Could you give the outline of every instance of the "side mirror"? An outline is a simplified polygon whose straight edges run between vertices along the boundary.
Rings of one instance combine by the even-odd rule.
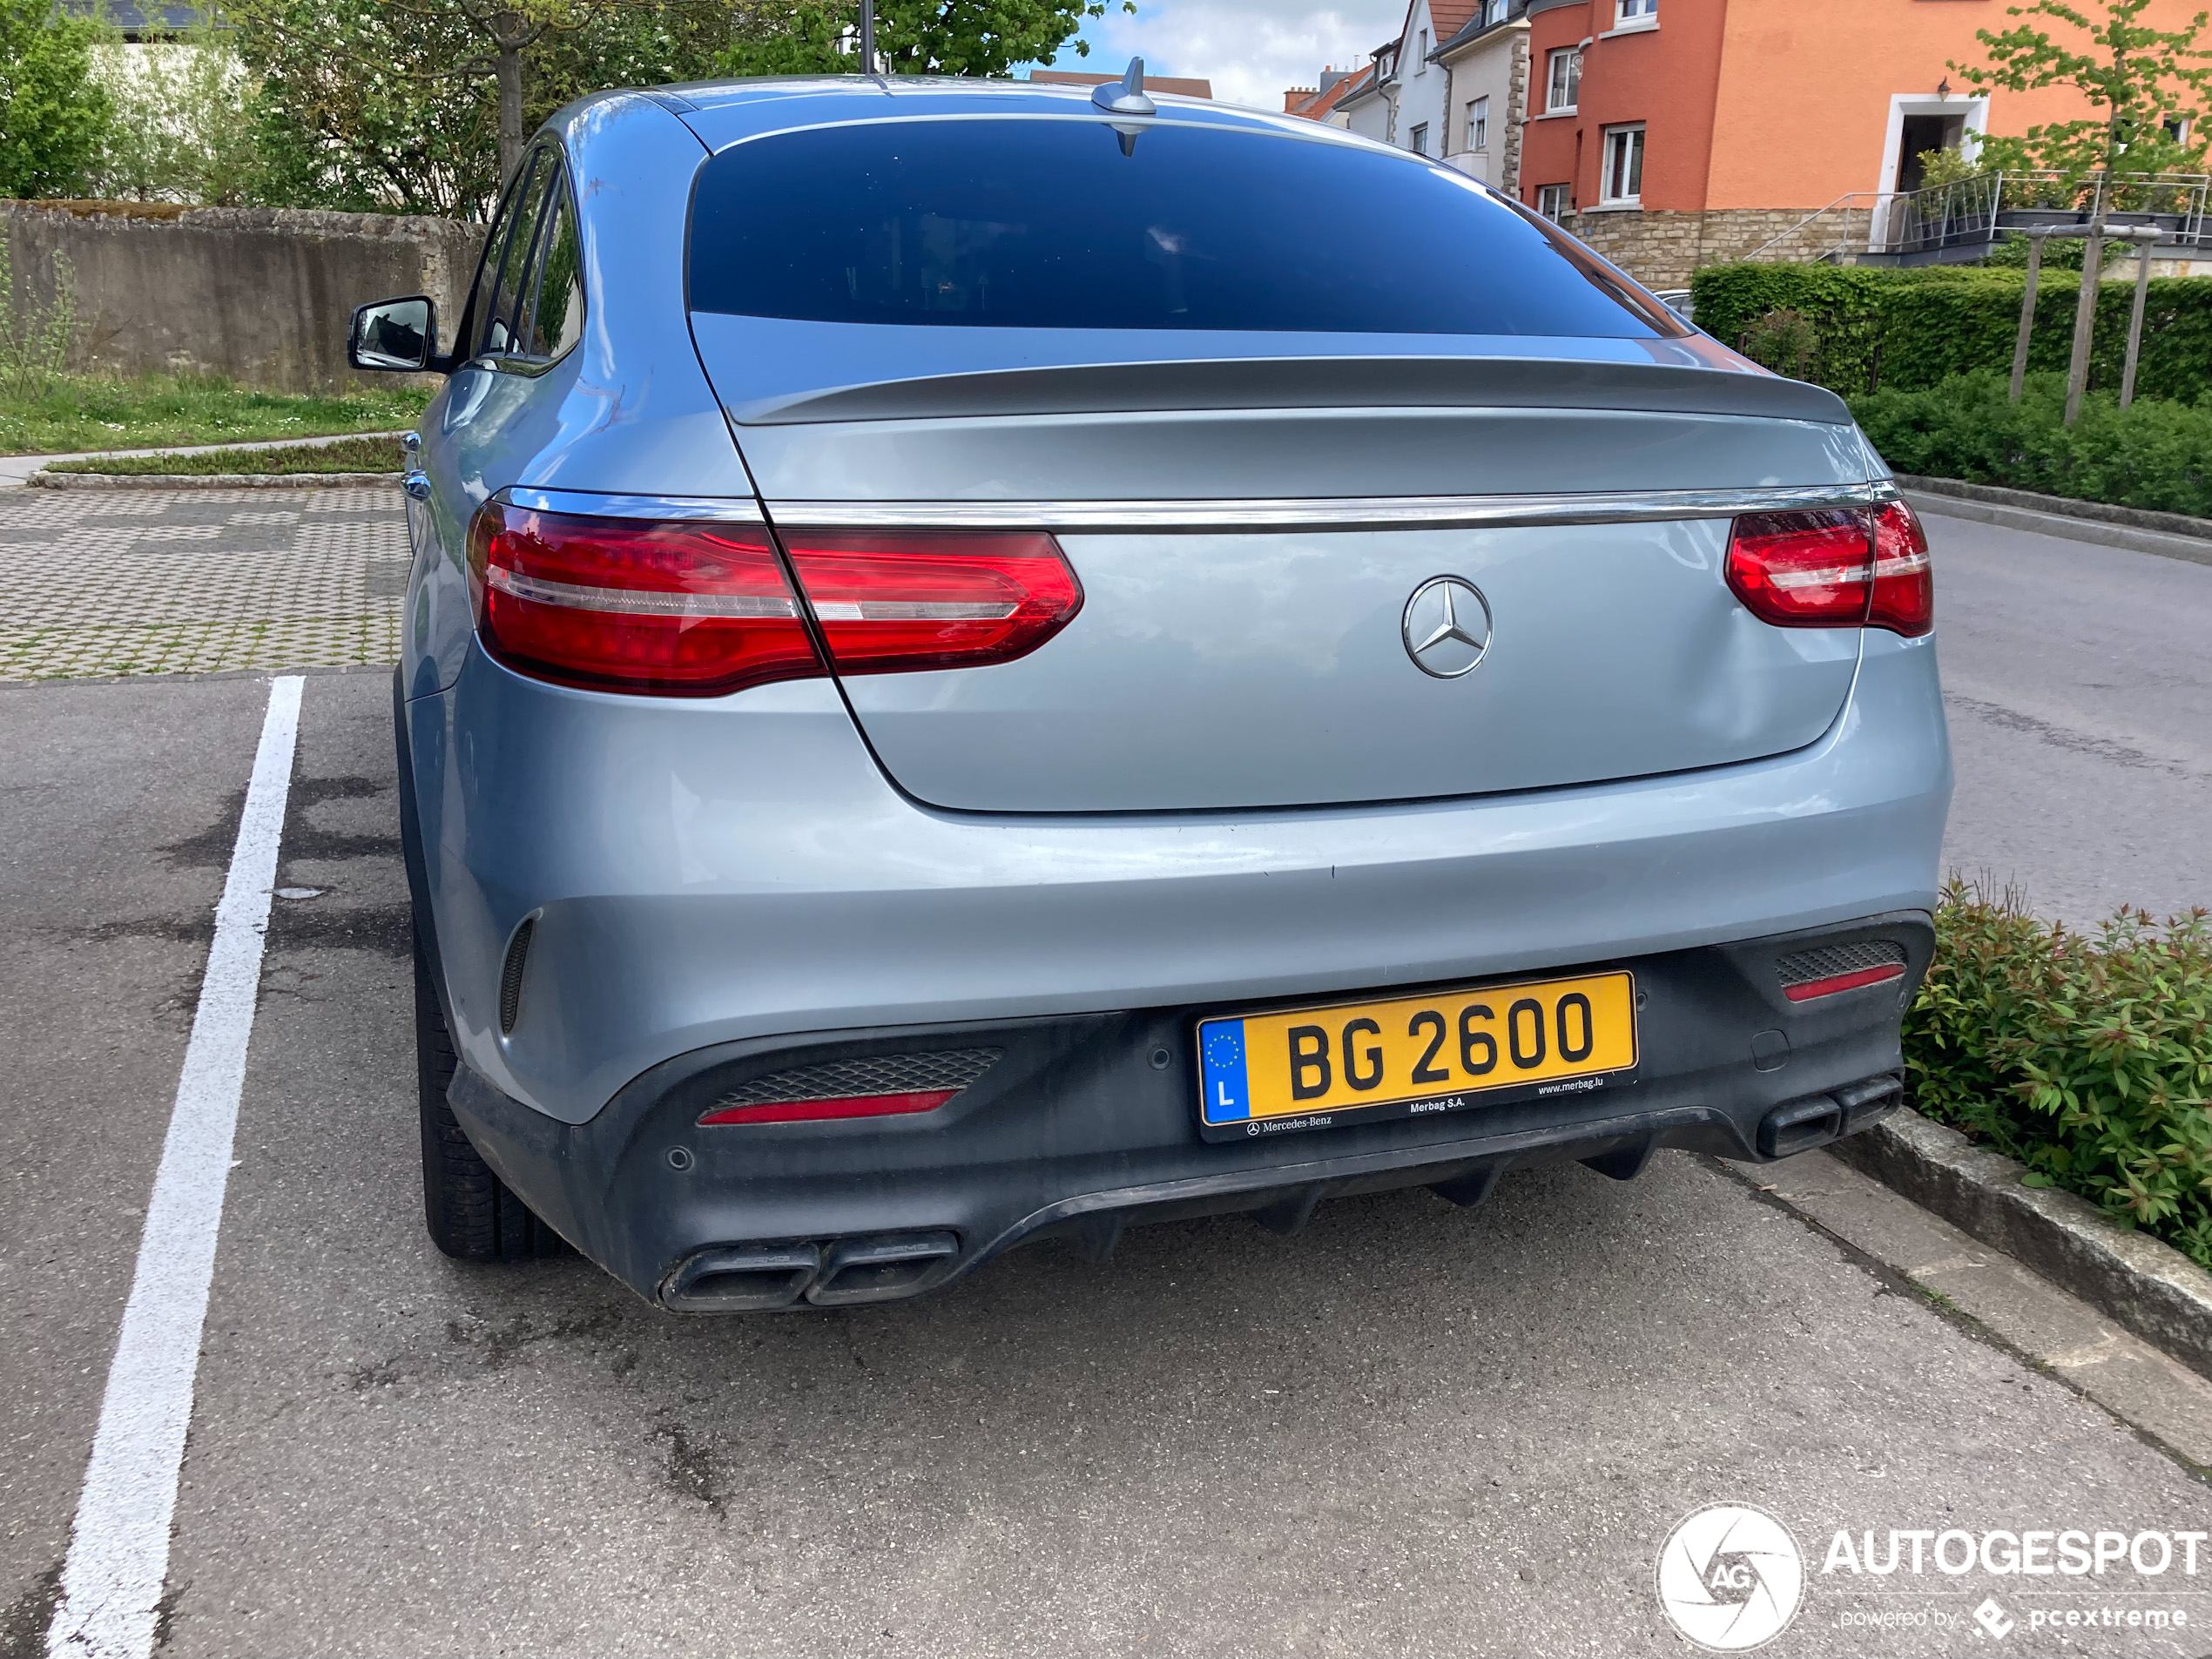
[[[435,304],[428,296],[417,295],[362,305],[353,314],[347,345],[347,359],[354,368],[370,371],[421,372],[441,367],[436,359]]]

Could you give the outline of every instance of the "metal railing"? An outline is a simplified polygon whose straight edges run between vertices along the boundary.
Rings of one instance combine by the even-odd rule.
[[[2161,231],[2160,244],[2193,250],[2212,248],[2212,175],[2149,172],[2071,175],[2053,172],[1992,170],[1952,182],[1901,192],[1852,192],[1811,214],[1744,256],[1750,260],[1840,263],[1865,257],[1938,258],[1946,252],[1987,248],[2006,234],[2041,225],[2088,222],[2101,215],[2112,226],[2153,226]]]

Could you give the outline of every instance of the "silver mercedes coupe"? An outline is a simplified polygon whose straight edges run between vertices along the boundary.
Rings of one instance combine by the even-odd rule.
[[[610,93],[570,105],[535,135],[457,317],[417,295],[361,307],[351,345],[357,366],[441,374],[407,482],[415,556],[395,698],[405,844],[416,919],[422,1157],[430,1233],[450,1255],[489,1261],[574,1247],[666,1309],[698,1312],[868,1304],[941,1288],[1012,1246],[1055,1238],[1103,1258],[1127,1224],[1235,1211],[1288,1233],[1327,1197],[1416,1185],[1471,1206],[1510,1168],[1570,1159],[1628,1180],[1662,1146],[1767,1161],[1850,1134],[1898,1101],[1900,1013],[1926,966],[1950,771],[1923,534],[1841,401],[1737,357],[1549,222],[1445,165],[1299,119],[1145,93],[1136,71],[1107,89],[851,77]]]

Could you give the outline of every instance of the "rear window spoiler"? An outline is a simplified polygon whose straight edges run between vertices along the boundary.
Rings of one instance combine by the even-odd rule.
[[[836,422],[1056,415],[1300,408],[1569,408],[1734,415],[1850,425],[1852,418],[1841,399],[1823,388],[1777,377],[1755,368],[1497,357],[1332,356],[1226,359],[1068,365],[927,376],[812,390],[732,408],[731,416],[743,426],[809,425]]]

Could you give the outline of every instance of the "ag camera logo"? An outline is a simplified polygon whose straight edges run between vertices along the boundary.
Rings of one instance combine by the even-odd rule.
[[[1773,1515],[1752,1506],[1715,1503],[1694,1512],[1676,1524],[1662,1547],[1656,1575],[1662,1608],[1676,1631],[1695,1645],[1714,1652],[1745,1652],[1765,1644],[1787,1629],[1798,1608],[1804,1587],[1804,1561],[1792,1536]]]

